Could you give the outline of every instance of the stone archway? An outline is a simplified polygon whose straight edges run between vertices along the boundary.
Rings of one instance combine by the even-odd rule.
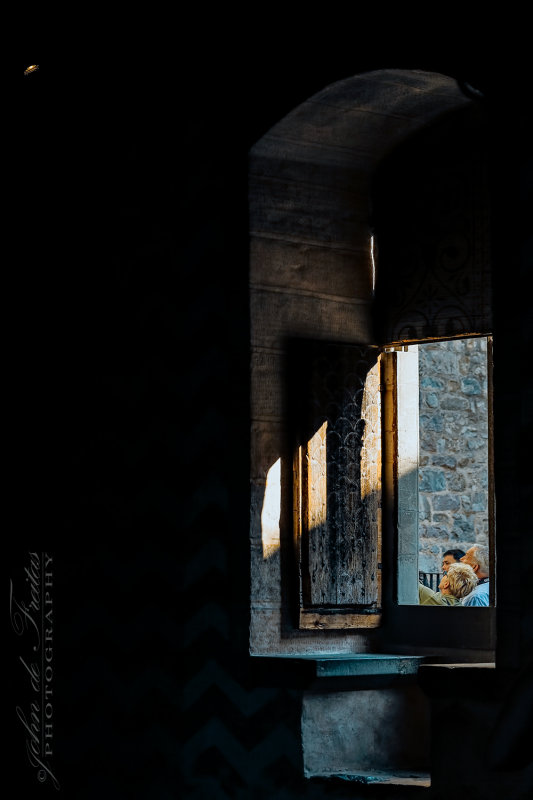
[[[385,159],[422,130],[473,104],[454,79],[438,73],[398,70],[380,70],[351,77],[323,89],[285,117],[251,148],[249,176],[250,242],[251,377],[251,474],[252,496],[251,527],[251,651],[255,653],[365,652],[372,634],[330,635],[326,641],[291,628],[289,598],[285,590],[284,553],[290,553],[292,534],[291,459],[286,440],[287,426],[284,368],[288,339],[299,337],[354,344],[375,344],[374,319],[375,290],[371,248],[372,224],[372,188],[377,169]],[[279,532],[269,531],[269,558],[263,556],[261,523],[267,478],[274,464],[280,464],[278,483],[268,491],[279,496]]]

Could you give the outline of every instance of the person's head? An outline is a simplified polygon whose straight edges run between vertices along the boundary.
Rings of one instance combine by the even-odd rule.
[[[454,563],[459,562],[461,558],[465,555],[464,551],[460,549],[451,549],[446,551],[443,555],[442,560],[442,571],[445,575],[449,566]]]
[[[461,599],[471,593],[477,584],[478,580],[476,573],[470,565],[465,563],[457,562],[450,565],[446,574],[444,574],[439,585],[439,589],[442,594],[447,594],[452,595],[458,599]]]
[[[464,563],[470,565],[474,570],[478,579],[481,579],[489,576],[489,550],[488,546],[482,545],[474,545],[468,549],[465,554],[460,560]]]

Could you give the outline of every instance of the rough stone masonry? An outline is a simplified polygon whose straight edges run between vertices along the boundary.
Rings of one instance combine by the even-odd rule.
[[[448,548],[460,548],[465,550],[474,543],[488,544],[488,416],[487,373],[487,340],[483,337],[419,344],[419,392],[420,396],[419,439],[419,569],[424,572],[440,572],[442,555]]]

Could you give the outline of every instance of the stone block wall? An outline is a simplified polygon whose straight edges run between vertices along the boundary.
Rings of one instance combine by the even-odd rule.
[[[488,544],[488,409],[487,382],[487,340],[483,337],[428,343],[419,345],[419,510],[419,569],[425,572],[440,572],[442,555],[448,548],[459,548],[465,550],[474,543]]]

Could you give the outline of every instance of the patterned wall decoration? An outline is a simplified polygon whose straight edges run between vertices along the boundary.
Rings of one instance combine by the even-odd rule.
[[[452,114],[416,135],[381,164],[374,183],[373,213],[377,251],[376,312],[377,330],[380,343],[488,332],[492,331],[488,183],[488,135],[484,109],[475,106]]]

